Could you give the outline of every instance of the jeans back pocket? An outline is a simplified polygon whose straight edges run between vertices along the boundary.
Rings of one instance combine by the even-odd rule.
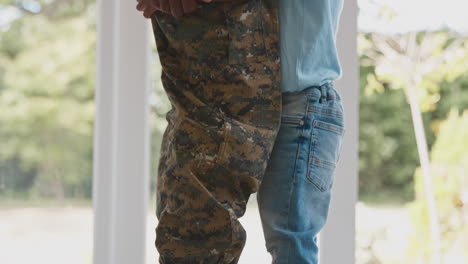
[[[333,184],[335,169],[340,156],[343,138],[345,130],[342,126],[319,120],[314,120],[313,122],[309,153],[307,165],[307,179],[315,185],[319,190],[324,192],[330,190]]]

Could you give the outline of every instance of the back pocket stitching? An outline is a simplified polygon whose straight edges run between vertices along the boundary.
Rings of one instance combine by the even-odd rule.
[[[340,136],[344,134],[344,128],[337,125],[336,125],[318,120],[316,120],[312,123],[314,123],[314,127],[322,128],[322,129],[337,133],[337,134],[341,135]]]
[[[298,116],[294,116],[282,115],[281,118],[281,124],[295,125],[298,126],[303,124],[303,117]]]
[[[318,129],[320,129],[334,133],[339,137],[341,137],[340,141],[341,141],[343,136],[344,128],[336,125],[318,120],[314,120],[313,123],[312,132],[311,136],[307,162],[306,175],[307,180],[308,180],[321,191],[324,192],[331,189],[333,182],[333,178],[337,164],[324,160],[317,158],[316,150]],[[317,177],[317,174],[313,178],[314,167],[320,167],[329,170],[327,173],[330,178],[327,184],[322,177]],[[342,143],[340,142],[338,146],[335,151],[339,152],[341,148]]]

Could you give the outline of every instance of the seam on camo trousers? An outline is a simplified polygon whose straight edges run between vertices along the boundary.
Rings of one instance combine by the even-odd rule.
[[[159,263],[233,264],[237,263],[245,243],[246,233],[237,219],[245,214],[247,202],[251,194],[257,191],[262,179],[279,129],[281,109],[279,42],[279,30],[276,0],[247,0],[249,1],[218,2],[203,4],[193,13],[177,18],[158,11],[151,18],[162,69],[162,82],[172,106],[166,117],[168,125],[163,135],[157,178],[157,205],[156,214],[159,221],[156,231],[156,247],[160,254]]]

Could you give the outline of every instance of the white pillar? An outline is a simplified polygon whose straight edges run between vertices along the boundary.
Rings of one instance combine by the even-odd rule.
[[[93,196],[94,216],[94,251],[93,260],[95,264],[145,264],[145,248],[147,207],[149,195],[149,127],[148,123],[149,111],[148,97],[149,93],[149,61],[150,57],[148,23],[135,9],[136,1],[120,0],[98,0],[97,26],[98,30],[97,53],[97,81],[95,97],[96,109],[94,140]]]
[[[355,206],[358,196],[358,129],[359,121],[358,117],[359,113],[359,64],[357,52],[357,21],[358,9],[356,0],[345,0],[338,37],[338,46],[341,63],[343,67],[343,78],[336,83],[336,86],[342,96],[344,101],[345,121],[346,130],[342,152],[337,172],[334,186],[330,212],[328,221],[320,236],[320,264],[336,264],[338,263],[349,264],[355,263]]]

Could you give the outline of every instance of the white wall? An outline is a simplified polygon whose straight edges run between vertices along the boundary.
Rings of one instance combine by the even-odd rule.
[[[320,264],[350,264],[355,263],[355,204],[357,200],[358,190],[358,136],[359,80],[359,67],[357,51],[357,17],[358,11],[357,0],[345,0],[338,38],[338,46],[340,58],[343,69],[343,78],[336,83],[336,87],[344,99],[345,122],[346,129],[343,148],[336,176],[336,181],[334,185],[330,213],[328,221],[320,236]]]
[[[96,116],[94,140],[94,171],[93,194],[94,216],[94,264],[145,264],[146,223],[149,193],[149,128],[148,124],[149,110],[149,61],[150,57],[148,23],[135,9],[136,1],[122,0],[99,0],[98,23],[96,109]]]

